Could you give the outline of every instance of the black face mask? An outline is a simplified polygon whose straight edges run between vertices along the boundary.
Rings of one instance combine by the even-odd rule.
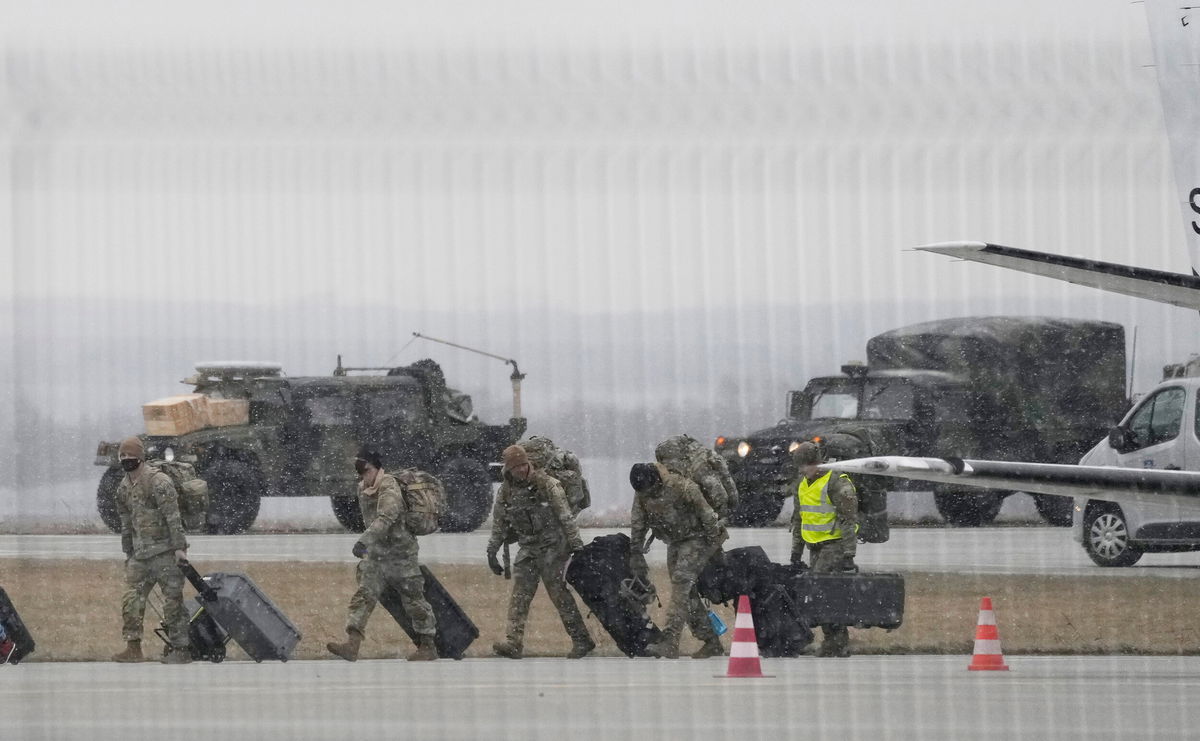
[[[123,470],[131,473],[137,470],[141,466],[141,461],[135,458],[121,459],[120,464]]]
[[[367,462],[361,459],[356,459],[354,463],[355,470],[360,477],[366,473],[368,466]]]

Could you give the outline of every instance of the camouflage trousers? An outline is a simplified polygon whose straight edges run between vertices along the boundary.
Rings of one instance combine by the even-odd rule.
[[[677,648],[685,622],[696,638],[706,643],[717,639],[696,587],[699,574],[721,546],[704,539],[695,538],[668,545],[667,563],[672,589],[664,630],[664,641]]]
[[[578,606],[564,579],[564,570],[570,554],[562,549],[553,549],[546,551],[530,551],[523,548],[512,567],[514,584],[509,606],[506,632],[507,642],[516,647],[522,647],[526,623],[531,603],[537,591],[539,582],[544,583],[549,598],[556,608],[568,636],[576,643],[586,642],[590,637]]]
[[[125,641],[141,641],[144,631],[144,619],[147,597],[155,585],[159,586],[163,595],[163,621],[166,626],[168,639],[172,647],[181,648],[189,646],[188,620],[183,604],[182,594],[184,577],[176,562],[173,552],[168,551],[145,559],[131,557],[127,559],[124,570],[125,590],[122,601],[123,637]]]
[[[809,545],[812,556],[812,573],[833,573],[843,571],[848,558],[853,558],[857,545],[854,539],[842,538]],[[847,651],[849,642],[848,627],[841,625],[820,625],[824,636],[821,648],[821,653],[830,652],[836,653]]]
[[[359,561],[356,571],[357,589],[350,600],[347,631],[353,630],[365,635],[367,623],[378,602],[379,597],[388,585],[392,586],[400,596],[402,605],[417,634],[433,636],[436,632],[436,621],[432,608],[424,596],[424,579],[416,562],[410,559],[381,559],[365,558]]]

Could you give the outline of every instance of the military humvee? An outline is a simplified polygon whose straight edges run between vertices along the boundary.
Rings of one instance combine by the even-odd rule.
[[[475,530],[490,514],[493,482],[500,480],[500,451],[521,438],[527,421],[516,415],[505,425],[485,425],[473,415],[470,396],[447,387],[440,365],[426,358],[406,367],[343,369],[340,356],[332,376],[287,377],[279,365],[246,362],[198,364],[195,375],[183,381],[211,398],[248,399],[248,424],[207,428],[172,437],[142,435],[148,457],[190,462],[211,487],[207,532],[225,534],[244,532],[254,523],[263,496],[329,496],[337,520],[352,532],[365,529],[357,502],[353,458],[361,445],[378,450],[386,468],[417,467],[439,476],[447,491],[447,510],[439,523],[444,531],[461,532]],[[95,462],[106,467],[99,484],[96,504],[104,523],[117,532],[120,524],[114,497],[122,473],[117,462],[117,443],[102,442]]]

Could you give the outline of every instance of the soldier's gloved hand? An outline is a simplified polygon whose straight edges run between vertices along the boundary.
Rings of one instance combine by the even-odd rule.
[[[367,553],[367,546],[360,541],[356,541],[352,548],[352,555],[355,557],[360,559],[364,558]]]
[[[502,575],[504,570],[497,557],[497,553],[493,551],[488,551],[487,558],[488,566],[495,575]]]
[[[577,539],[569,542],[568,547],[569,552],[573,554],[583,549],[584,546],[581,539]]]
[[[790,561],[791,565],[796,566],[807,566],[802,559],[803,551],[792,551]]]
[[[174,551],[175,560],[177,564],[182,564],[186,562],[187,558],[186,549]]]

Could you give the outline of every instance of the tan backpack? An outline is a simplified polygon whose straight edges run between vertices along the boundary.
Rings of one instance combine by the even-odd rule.
[[[194,467],[188,463],[177,461],[153,460],[146,463],[152,470],[166,474],[171,480],[177,491],[179,508],[182,524],[186,531],[195,533],[204,531],[209,503],[209,488],[207,483],[196,475]]]
[[[441,481],[431,474],[421,470],[412,468],[403,470],[395,476],[403,489],[406,508],[405,525],[413,535],[425,535],[438,531],[439,521],[446,505],[446,495],[444,486]]]

